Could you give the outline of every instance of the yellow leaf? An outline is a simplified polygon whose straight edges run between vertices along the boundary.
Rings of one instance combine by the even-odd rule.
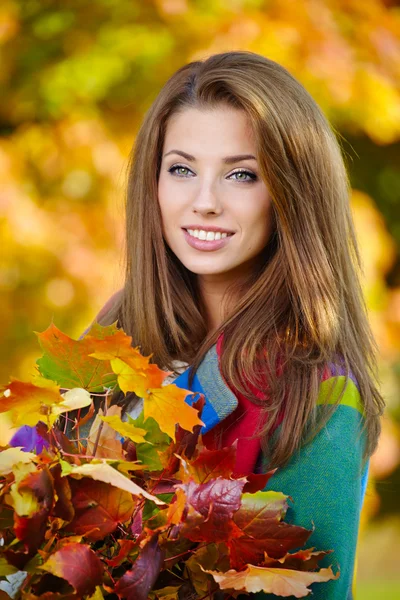
[[[0,557],[0,576],[4,577],[5,576],[18,572],[18,569],[12,565],[8,563],[5,557]]]
[[[113,371],[118,377],[118,385],[125,394],[128,392],[134,392],[137,396],[142,397],[146,395],[149,387],[148,383],[148,379],[145,371],[140,371],[133,368],[125,362],[118,358],[116,358],[110,361],[111,367]]]
[[[10,493],[11,503],[16,513],[20,516],[31,516],[37,512],[40,508],[38,500],[33,490],[26,487],[21,490],[18,489],[21,482],[27,475],[36,471],[37,467],[33,462],[27,463],[18,462],[14,467],[13,471],[15,478],[15,480],[10,489]]]
[[[90,463],[79,466],[73,466],[68,469],[67,475],[79,475],[102,481],[118,488],[126,491],[136,496],[142,496],[154,502],[159,505],[165,506],[165,503],[160,500],[155,496],[147,492],[128,478],[105,462],[96,462],[94,463]]]
[[[52,406],[61,402],[62,398],[59,392],[59,388],[55,383],[40,376],[35,376],[33,379],[34,383],[30,382],[24,382],[11,377],[11,381],[7,386],[2,388],[3,394],[0,404],[0,412],[5,412],[9,411],[13,425],[16,427],[23,425],[35,426],[40,420],[46,420],[51,411]],[[51,422],[54,422],[55,417],[52,417]]]
[[[335,576],[331,567],[321,569],[317,572],[297,571],[293,569],[287,569],[260,567],[248,564],[246,569],[238,572],[233,569],[223,572],[201,569],[206,573],[211,574],[222,590],[229,589],[254,593],[262,591],[284,597],[293,596],[297,598],[301,598],[308,595],[311,590],[307,586],[315,582],[325,582],[339,577],[339,571]]]
[[[95,590],[94,594],[89,597],[88,600],[103,600],[104,598],[101,587],[99,586],[97,586]]]
[[[88,391],[82,388],[74,388],[69,390],[65,393],[61,395],[63,399],[60,403],[51,407],[51,413],[54,415],[58,415],[70,411],[82,408],[90,405],[92,401],[90,395]]]
[[[147,397],[144,397],[144,418],[153,417],[157,422],[161,430],[168,435],[175,441],[175,425],[178,423],[184,429],[191,432],[196,425],[205,425],[198,417],[198,411],[186,403],[185,399],[188,394],[193,394],[193,392],[179,388],[174,383],[160,388],[150,389]]]
[[[35,458],[35,454],[29,452],[25,452],[19,447],[13,447],[7,449],[0,452],[0,475],[5,475],[13,471],[14,467],[17,463],[31,463]]]
[[[100,419],[108,424],[116,431],[124,437],[126,437],[136,443],[145,443],[146,441],[143,436],[147,433],[144,429],[136,427],[133,425],[122,421],[118,415],[114,415],[110,416],[100,416]]]

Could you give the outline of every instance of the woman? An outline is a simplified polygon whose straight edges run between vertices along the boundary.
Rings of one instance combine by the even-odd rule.
[[[280,467],[266,487],[288,493],[295,501],[286,519],[314,530],[307,546],[335,550],[321,564],[340,566],[340,579],[312,586],[314,599],[343,600],[352,598],[352,583],[360,512],[364,495],[369,457],[377,447],[384,402],[376,386],[375,343],[368,323],[359,279],[360,261],[349,204],[349,182],[338,143],[324,115],[309,94],[283,67],[260,55],[245,51],[219,54],[181,67],[166,83],[145,116],[132,152],[126,203],[126,272],[124,288],[114,295],[96,318],[103,325],[117,321],[144,355],[152,354],[157,365],[175,372],[177,386],[205,392],[207,403],[203,416],[203,441],[210,447],[229,444],[239,437],[236,471],[242,473]],[[259,593],[258,598],[276,597]]]

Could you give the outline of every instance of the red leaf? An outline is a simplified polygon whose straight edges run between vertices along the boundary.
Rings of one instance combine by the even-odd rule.
[[[241,569],[247,564],[257,564],[263,561],[265,551],[269,557],[276,559],[282,558],[290,549],[302,546],[310,536],[312,531],[280,521],[287,509],[287,496],[281,493],[272,491],[260,492],[253,494],[244,494],[242,498],[242,504],[240,508],[234,515],[233,520],[242,531],[244,536],[227,541],[230,550],[231,568]]]
[[[54,498],[53,478],[46,467],[29,474],[22,480],[18,486],[18,492],[28,488],[36,497],[40,505],[41,509],[30,517],[18,515],[15,511],[14,516],[14,531],[17,538],[24,543],[25,547],[29,552],[35,550],[40,546],[44,539],[47,523],[47,518],[52,507]]]
[[[243,493],[249,493],[253,494],[264,489],[267,483],[276,471],[277,469],[264,473],[259,474],[251,473],[246,475],[248,481],[243,489]]]
[[[61,467],[58,462],[51,470],[54,481],[54,485],[57,496],[57,500],[53,509],[52,515],[61,518],[66,521],[71,521],[73,518],[75,513],[71,498],[71,490],[68,479],[69,478],[61,476]]]
[[[16,513],[14,513],[14,531],[17,538],[24,543],[25,548],[30,552],[37,550],[43,542],[47,527],[47,519],[49,512],[47,509],[43,509],[36,513],[31,517],[20,516]]]
[[[99,540],[115,530],[118,524],[127,521],[131,516],[137,501],[128,492],[102,482],[85,478],[78,480],[69,477],[72,494],[72,501],[75,511],[75,516],[65,529],[76,534],[85,535],[88,540],[93,541]],[[96,531],[91,531],[96,528]]]
[[[197,484],[193,481],[177,486],[186,492],[188,512],[181,527],[183,535],[194,541],[225,541],[243,535],[242,531],[237,526],[232,519],[234,512],[240,508],[242,488],[245,484],[245,479],[237,480],[224,479],[219,477],[204,484]]]
[[[97,585],[102,582],[103,566],[100,560],[94,552],[88,546],[77,543],[71,543],[65,545],[51,556],[41,568],[55,575],[64,579],[76,590],[78,597],[93,594]]]
[[[228,446],[220,450],[209,450],[204,447],[194,461],[188,465],[189,471],[190,473],[198,483],[204,483],[210,480],[219,477],[230,478],[235,467],[237,445],[236,441],[232,446]]]
[[[115,592],[120,598],[124,598],[128,600],[147,600],[149,591],[151,590],[158,576],[163,564],[164,555],[158,544],[158,537],[156,534],[143,549],[131,569],[124,574],[118,582],[115,588]]]

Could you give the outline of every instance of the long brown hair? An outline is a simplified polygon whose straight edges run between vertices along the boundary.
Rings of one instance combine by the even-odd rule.
[[[304,87],[284,68],[275,62],[253,52],[235,51],[213,55],[203,61],[191,62],[174,73],[161,90],[145,116],[137,136],[130,159],[126,203],[126,270],[124,287],[113,306],[100,321],[103,325],[116,321],[133,338],[131,342],[161,366],[173,371],[176,359],[192,364],[192,376],[220,334],[225,333],[220,373],[228,383],[259,405],[247,382],[260,388],[267,380],[264,427],[261,432],[264,450],[269,452],[271,466],[281,466],[307,441],[317,433],[332,413],[334,406],[317,423],[315,407],[323,368],[329,363],[341,361],[347,377],[351,370],[358,382],[364,409],[367,438],[365,457],[373,453],[377,445],[384,402],[377,386],[376,345],[368,321],[360,281],[362,267],[349,204],[350,186],[339,143],[325,116]],[[272,197],[274,226],[273,234],[256,271],[229,292],[235,299],[235,310],[228,314],[217,331],[207,332],[205,313],[195,275],[187,270],[171,251],[163,239],[157,189],[166,127],[170,116],[189,107],[208,109],[222,104],[244,110],[250,119],[256,137],[258,165]],[[269,446],[272,428],[285,405],[281,432],[273,448]]]

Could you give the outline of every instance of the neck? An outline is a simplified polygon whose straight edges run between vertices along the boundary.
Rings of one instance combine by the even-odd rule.
[[[218,328],[229,313],[233,303],[231,298],[229,305],[228,303],[229,299],[223,299],[228,289],[234,282],[230,279],[222,279],[216,280],[211,277],[205,276],[199,276],[199,287],[206,315],[208,332],[212,333]]]

